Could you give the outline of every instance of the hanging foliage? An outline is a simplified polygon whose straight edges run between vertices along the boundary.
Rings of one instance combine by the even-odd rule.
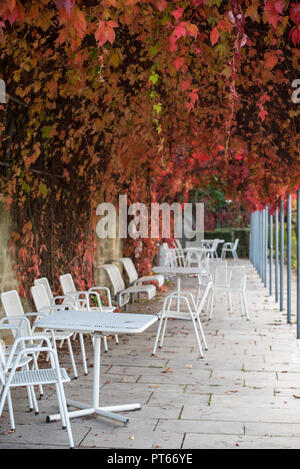
[[[299,108],[291,99],[291,82],[298,77],[300,32],[299,3],[285,0],[106,0],[102,1],[48,0],[0,0],[0,78],[6,82],[7,103],[0,106],[2,189],[13,216],[14,226],[12,238],[18,249],[16,271],[25,295],[35,276],[46,275],[56,286],[59,272],[72,271],[83,286],[92,284],[95,253],[95,207],[104,193],[107,201],[114,201],[118,194],[127,194],[130,202],[185,201],[190,190],[196,187],[207,187],[216,175],[229,198],[233,198],[250,211],[264,204],[276,204],[280,195],[295,189],[299,180]],[[156,250],[156,239],[127,242],[126,253],[135,254],[141,271],[149,269]]]

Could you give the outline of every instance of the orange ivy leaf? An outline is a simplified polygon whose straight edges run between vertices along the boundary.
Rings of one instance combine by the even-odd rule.
[[[276,54],[276,51],[272,51],[270,52],[266,52],[264,56],[265,60],[265,66],[271,71],[278,62],[278,58]]]
[[[213,47],[218,41],[219,37],[219,32],[217,27],[214,27],[210,34],[210,40]]]

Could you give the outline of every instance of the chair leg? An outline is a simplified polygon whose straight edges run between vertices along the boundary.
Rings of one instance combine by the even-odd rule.
[[[107,337],[105,336],[103,337],[104,347],[105,353],[109,352],[108,351],[108,348]]]
[[[210,300],[209,315],[209,320],[213,319],[212,318],[212,314],[214,303],[214,299],[215,295],[214,291],[212,291]]]
[[[38,360],[36,355],[34,352],[33,357],[33,361],[34,367],[37,371],[38,369]],[[42,385],[39,385],[40,398],[42,398],[43,397],[44,393]]]
[[[74,374],[74,378],[77,379],[78,377],[78,375],[76,365],[75,363],[73,351],[70,338],[68,336],[67,341],[67,343],[70,356],[73,370]]]
[[[195,319],[194,318],[192,314],[191,316],[193,325],[195,333],[198,346],[200,354],[201,359],[202,358],[204,357],[202,348],[199,336]]]
[[[231,294],[229,290],[227,291],[228,307],[229,310],[232,314],[232,303]]]
[[[33,406],[32,393],[30,388],[28,385],[27,390],[27,391],[29,406],[29,412],[32,412],[33,410]]]
[[[241,315],[243,318],[244,314],[244,304],[243,295],[241,292],[240,294],[241,310]]]
[[[32,396],[33,404],[36,416],[37,415],[39,414],[39,410],[37,402],[35,393],[33,385],[32,387],[31,385],[30,389]]]
[[[39,409],[38,406],[34,389],[34,386],[27,386],[27,390],[29,402],[30,410],[31,411],[35,410],[36,415],[40,414],[39,413]],[[28,364],[23,368],[28,371],[30,370],[30,368]],[[38,369],[37,366],[36,369]]]
[[[157,332],[154,346],[152,353],[152,355],[155,355],[159,339],[161,329],[164,317],[162,313],[162,316],[161,316]]]
[[[58,383],[55,384],[56,389],[57,399],[58,400],[59,412],[61,416],[61,421],[62,429],[66,429],[66,422],[65,413],[63,409],[61,397],[61,390]]]
[[[164,324],[161,338],[159,348],[162,348],[164,340],[164,338],[166,330],[167,323],[168,319],[169,318],[165,317],[164,322]]]
[[[74,448],[74,444],[72,432],[70,422],[65,396],[63,385],[61,381],[60,381],[56,384],[57,396],[61,413],[61,418],[63,422],[64,420],[64,428],[66,428],[68,436],[69,444],[70,448]]]
[[[10,425],[11,431],[15,432],[15,422],[14,418],[12,402],[10,390],[9,390],[7,395],[7,399],[9,414]]]
[[[201,322],[199,316],[196,319],[196,320],[198,323],[199,328],[202,339],[204,346],[205,349],[207,352],[208,348],[205,336]]]
[[[250,319],[248,310],[248,306],[247,301],[246,294],[247,293],[243,292],[244,305],[247,319],[248,320]]]
[[[84,372],[85,375],[89,374],[88,373],[87,365],[86,360],[85,346],[84,341],[83,334],[79,334],[80,345],[82,357]]]

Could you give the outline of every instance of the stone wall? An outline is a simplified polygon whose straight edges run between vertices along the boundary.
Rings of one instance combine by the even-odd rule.
[[[16,289],[18,292],[18,283],[13,270],[13,258],[11,248],[9,244],[11,229],[11,223],[9,214],[6,210],[3,202],[0,198],[0,292]],[[121,239],[115,239],[97,240],[97,255],[95,265],[96,266],[106,263],[110,263],[112,260],[122,256],[122,244]],[[95,270],[95,279],[96,285],[105,285],[110,287],[111,285],[106,273],[102,270],[96,267]],[[30,311],[31,309],[26,300],[22,300],[25,311]],[[4,315],[2,304],[0,306],[0,318]],[[0,331],[0,338],[4,336]]]
[[[2,200],[0,200],[0,292],[14,289],[18,289],[17,281],[14,274],[13,269],[13,261],[12,252],[9,243],[11,229],[10,218],[8,213],[5,208],[4,204]],[[1,303],[0,310],[0,317],[4,316],[2,304]],[[0,337],[3,337],[3,333],[0,332]]]
[[[105,271],[98,266],[108,263],[112,263],[116,259],[122,257],[122,241],[118,238],[114,239],[102,239],[97,241],[97,256],[95,264],[95,279],[96,285],[106,286],[111,287],[109,279]],[[120,269],[122,269],[121,263],[117,263]]]

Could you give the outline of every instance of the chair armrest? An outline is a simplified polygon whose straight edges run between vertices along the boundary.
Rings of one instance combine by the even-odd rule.
[[[19,326],[11,324],[5,324],[1,323],[0,326],[0,330],[16,330],[19,337],[22,335],[21,330],[21,328]]]
[[[24,322],[27,329],[27,334],[30,335],[31,333],[31,325],[29,319],[23,315],[24,316],[10,316],[2,318],[1,317],[0,324],[4,324],[6,321],[9,325],[10,324],[9,321],[12,320],[18,320],[20,321],[18,327],[21,327]]]
[[[50,340],[46,337],[42,335],[33,337],[31,336],[25,336],[18,338],[15,340],[6,363],[5,370],[6,374],[10,368],[9,376],[8,380],[12,377],[23,355],[35,354],[38,349],[38,352],[48,352],[53,355],[56,363],[58,364],[57,353],[52,346]],[[37,341],[41,343],[46,342],[47,346],[42,347],[41,345],[37,347],[32,342]],[[25,342],[30,342],[32,345],[32,347],[25,347]],[[17,354],[16,350],[21,346]],[[17,357],[15,359],[14,354]]]
[[[88,291],[90,292],[94,292],[98,290],[104,290],[106,292],[108,300],[108,306],[112,306],[112,303],[110,289],[108,287],[102,286],[93,286],[95,287],[91,287]]]
[[[39,309],[39,314],[43,315],[44,316],[48,314],[53,311],[65,310],[63,309],[65,309],[67,305],[62,305],[64,304],[59,305],[55,305],[55,304],[51,306],[45,306]]]
[[[88,291],[77,291],[75,292],[67,292],[66,295],[66,302],[68,302],[68,297],[69,297],[71,301],[84,301],[85,298],[85,304],[87,309],[89,310],[90,308],[89,298],[92,296],[96,296],[100,311],[102,309],[101,302],[99,294],[95,291],[96,292]],[[80,298],[80,295],[83,295],[85,297],[84,299]]]
[[[233,243],[229,242],[227,242],[223,244],[223,248],[231,247],[232,248],[233,247]]]
[[[28,312],[30,313],[25,313],[24,316],[27,317],[31,317],[46,316],[46,313],[34,312]]]
[[[65,301],[66,300],[66,296],[64,295],[61,295],[53,297],[52,304],[54,305],[56,304],[56,300],[61,300]]]

